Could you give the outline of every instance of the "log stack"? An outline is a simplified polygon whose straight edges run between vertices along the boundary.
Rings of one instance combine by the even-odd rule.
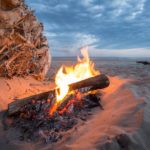
[[[23,77],[26,76],[31,75],[37,78],[38,79],[42,79],[45,75],[49,67],[50,61],[50,56],[48,50],[48,43],[46,38],[47,37],[43,36],[42,30],[43,32],[43,26],[41,22],[40,24],[34,15],[32,10],[31,10],[25,5],[23,0],[0,0],[0,76],[3,77],[7,77],[11,78],[14,76],[19,76]]]
[[[106,75],[102,74],[101,75],[93,76],[95,77],[88,78],[84,80],[70,84],[69,87],[69,91],[73,91],[77,90],[81,92],[82,93],[88,93],[90,91],[101,89],[103,89],[109,86],[110,82],[108,77]],[[59,91],[58,87],[57,89],[56,87],[55,89],[42,93],[21,99],[16,100],[9,104],[8,107],[8,114],[11,115],[15,114],[19,112],[20,112],[21,108],[26,105],[30,103],[34,100],[35,101],[42,101],[46,99],[56,100],[55,96],[56,96],[55,92],[56,90]],[[69,93],[66,97],[71,98],[70,97]],[[64,99],[65,102],[67,98]]]
[[[3,118],[3,124],[5,129],[10,130],[11,134],[13,134],[12,131],[16,133],[17,130],[17,137],[22,141],[28,141],[33,142],[43,141],[46,143],[52,143],[60,141],[61,143],[70,136],[73,132],[71,131],[76,131],[79,126],[83,126],[87,120],[91,118],[92,113],[104,110],[101,99],[102,93],[99,89],[103,89],[109,86],[110,82],[108,76],[101,74],[96,76],[85,79],[78,82],[73,83],[69,85],[69,91],[68,93],[61,102],[56,101],[56,89],[58,92],[59,88],[58,87],[53,90],[35,95],[21,99],[15,101],[9,104],[8,110]],[[12,129],[13,126],[13,131]]]

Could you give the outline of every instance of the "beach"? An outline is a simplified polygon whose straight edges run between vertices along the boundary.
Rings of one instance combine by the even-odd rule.
[[[54,88],[54,82],[55,74],[62,64],[65,65],[70,65],[75,64],[75,60],[64,58],[54,58],[48,73],[46,80],[42,82],[29,78],[24,79],[20,78],[15,78],[10,80],[2,78],[0,80],[0,108],[1,112],[0,135],[0,147],[3,149],[9,149],[36,150],[41,149],[45,150],[54,149],[74,149],[72,150],[81,149],[87,149],[94,150],[98,149],[103,150],[118,150],[122,149],[129,150],[149,150],[150,144],[149,140],[150,134],[150,69],[150,65],[137,64],[135,59],[115,59],[117,58],[110,59],[108,58],[98,59],[92,58],[95,63],[95,68],[101,71],[101,73],[105,74],[109,77],[110,81],[110,86],[102,91],[102,103],[104,110],[95,109],[92,113],[91,118],[78,127],[76,130],[71,131],[67,138],[62,140],[57,143],[42,144],[41,140],[35,143],[30,141],[28,142],[18,140],[18,135],[14,131],[4,130],[3,123],[2,121],[4,112],[7,108],[8,103],[12,102],[16,98],[21,98],[41,92],[47,91]]]

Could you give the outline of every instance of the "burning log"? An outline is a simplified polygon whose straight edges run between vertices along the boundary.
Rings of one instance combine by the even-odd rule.
[[[109,85],[109,80],[107,76],[103,74],[99,75],[97,75],[97,76],[86,79],[75,83],[70,84],[69,87],[69,91],[78,90],[83,91],[81,92],[86,92],[98,89],[102,89],[108,87]],[[59,91],[58,87],[57,89],[54,89],[50,91],[42,93],[28,97],[23,99],[17,100],[13,102],[8,105],[8,114],[11,115],[15,114],[19,112],[20,112],[21,108],[27,104],[32,102],[33,100],[36,101],[41,101],[45,99],[49,99],[47,98],[52,97],[54,98],[56,96],[55,91],[57,90]]]

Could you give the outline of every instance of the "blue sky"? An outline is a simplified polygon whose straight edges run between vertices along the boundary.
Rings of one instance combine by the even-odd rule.
[[[27,5],[32,9],[35,10],[35,13],[39,20],[43,23],[45,28],[44,33],[47,36],[52,56],[74,56],[78,54],[80,49],[85,46],[89,46],[89,51],[92,56],[97,56],[101,57],[105,56],[130,57],[150,57],[150,0],[26,0]]]

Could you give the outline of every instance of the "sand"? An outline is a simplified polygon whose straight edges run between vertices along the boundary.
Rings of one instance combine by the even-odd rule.
[[[23,142],[19,141],[17,137],[17,133],[5,131],[3,129],[2,121],[0,124],[0,145],[1,149],[11,149],[36,150],[41,149],[45,150],[56,149],[71,149],[75,150],[82,149],[87,149],[94,150],[98,149],[103,150],[118,150],[122,149],[127,150],[149,150],[150,144],[149,140],[150,134],[150,70],[150,66],[145,66],[141,64],[136,64],[134,60],[95,60],[96,67],[100,69],[102,73],[106,73],[109,77],[111,82],[110,86],[102,91],[103,95],[102,102],[104,110],[95,109],[91,118],[79,127],[64,139],[58,143],[54,144],[50,144],[44,145],[40,142],[36,143],[30,142]],[[18,78],[14,78],[13,80],[0,79],[0,109],[3,110],[7,108],[7,104],[15,98],[20,98],[29,95],[35,94],[41,91],[46,91],[55,86],[52,82],[38,82],[31,78],[23,79]],[[53,78],[56,71],[62,63],[67,64],[75,63],[70,60],[53,60],[52,65],[49,76]]]
[[[54,87],[54,84],[49,82],[44,82],[38,81],[31,77],[24,78],[20,78],[14,77],[15,78],[11,79],[0,78],[0,110],[3,110],[7,108],[8,103],[12,102],[13,100],[25,97],[36,94],[40,92],[48,91],[49,90]]]

